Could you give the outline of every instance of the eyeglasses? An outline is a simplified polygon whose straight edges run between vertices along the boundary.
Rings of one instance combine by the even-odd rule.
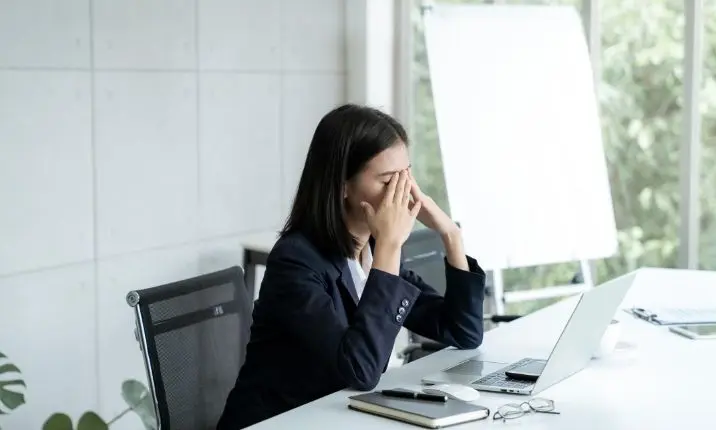
[[[502,419],[504,423],[506,420],[519,418],[527,413],[537,413],[560,414],[560,412],[554,410],[555,406],[554,401],[542,398],[534,398],[526,402],[520,404],[514,403],[507,404],[500,407],[493,416],[493,420]]]

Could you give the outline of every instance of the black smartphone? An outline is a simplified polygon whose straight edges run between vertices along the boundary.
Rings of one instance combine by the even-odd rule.
[[[526,381],[535,381],[538,379],[542,372],[546,363],[545,361],[539,360],[534,360],[536,361],[531,361],[523,365],[507,371],[505,371],[505,375],[510,378]]]

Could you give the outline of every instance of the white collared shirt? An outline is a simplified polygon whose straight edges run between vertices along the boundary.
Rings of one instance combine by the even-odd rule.
[[[367,274],[370,270],[373,260],[372,253],[369,245],[366,246],[361,254],[362,264],[359,264],[358,259],[347,259],[352,278],[358,298],[361,298],[367,278]]]

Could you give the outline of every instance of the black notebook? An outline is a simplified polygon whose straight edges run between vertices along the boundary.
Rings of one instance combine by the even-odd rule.
[[[377,392],[372,392],[349,397],[349,408],[428,428],[439,428],[487,418],[491,412],[485,407],[471,404],[460,400],[450,399],[446,402],[441,402],[387,397]]]

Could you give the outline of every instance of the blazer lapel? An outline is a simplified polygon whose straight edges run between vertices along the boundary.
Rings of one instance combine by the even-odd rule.
[[[335,260],[334,264],[338,270],[339,274],[337,282],[350,296],[353,300],[354,304],[357,305],[359,300],[355,286],[346,259],[342,259],[340,260]]]

